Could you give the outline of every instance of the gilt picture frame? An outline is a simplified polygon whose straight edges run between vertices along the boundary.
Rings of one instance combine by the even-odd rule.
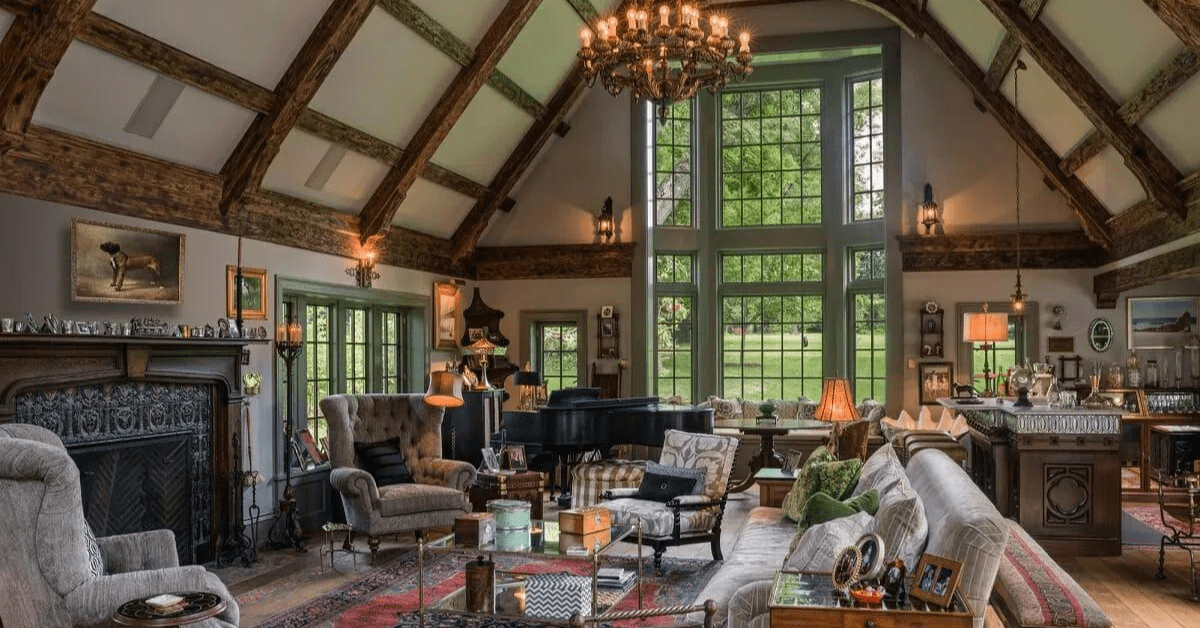
[[[1166,297],[1128,297],[1127,302],[1127,343],[1129,349],[1172,349],[1184,345],[1192,334],[1198,332],[1197,320],[1200,298],[1192,296],[1170,296]]]
[[[70,297],[73,302],[114,302],[156,304],[178,304],[183,303],[186,236],[182,234],[130,226],[73,219],[70,228]]]
[[[461,291],[458,285],[452,282],[444,281],[439,281],[433,283],[433,315],[432,319],[433,339],[433,349],[438,350],[452,350],[458,348],[459,328],[459,314],[461,310]]]
[[[268,284],[267,271],[262,269],[242,267],[242,320],[267,320],[267,315],[266,297]],[[230,318],[236,318],[237,314],[236,299],[236,279],[238,267],[233,265],[227,265],[227,282],[226,316]]]

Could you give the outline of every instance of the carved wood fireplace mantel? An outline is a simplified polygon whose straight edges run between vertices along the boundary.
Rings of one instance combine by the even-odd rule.
[[[181,561],[201,563],[213,560],[241,520],[241,482],[235,477],[240,467],[242,442],[241,415],[242,402],[241,357],[244,346],[266,341],[239,339],[190,339],[116,336],[0,335],[0,422],[22,422],[42,425],[58,433],[81,469],[86,514],[100,536],[131,531],[140,521],[122,521],[122,517],[144,521],[155,517],[126,515],[121,501],[134,492],[138,501],[159,500],[154,510],[181,510],[170,515],[179,525],[164,524],[160,519],[155,527],[175,528]],[[158,469],[138,470],[140,481],[128,482],[129,468],[103,468],[103,461],[131,460],[130,452],[148,451],[155,446]],[[100,470],[87,468],[99,460]]]

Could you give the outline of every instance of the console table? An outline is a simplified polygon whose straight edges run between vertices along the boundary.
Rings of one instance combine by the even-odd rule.
[[[976,484],[995,503],[1001,515],[1015,517],[1022,527],[1051,554],[1090,555],[1121,555],[1121,504],[1120,465],[1121,408],[1015,408],[1010,401],[989,398],[978,404],[963,404],[951,399],[939,399],[940,404],[964,415],[971,429],[971,475]]]

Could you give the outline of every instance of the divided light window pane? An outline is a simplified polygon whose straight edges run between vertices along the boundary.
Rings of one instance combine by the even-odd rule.
[[[304,345],[305,365],[304,382],[306,415],[306,425],[316,442],[320,442],[322,436],[326,435],[325,427],[326,422],[319,408],[319,401],[333,392],[335,371],[333,363],[334,347],[334,336],[332,329],[334,322],[334,309],[332,305],[311,303],[305,306],[304,325]],[[285,390],[291,390],[290,382]],[[298,430],[305,426],[294,426]]]
[[[793,399],[803,396],[816,400],[820,397],[823,372],[823,297],[819,295],[755,296],[727,296],[722,298],[722,396],[759,400],[772,399]]]
[[[399,362],[400,350],[400,329],[401,321],[399,312],[385,311],[382,315],[381,362],[382,393],[393,394],[401,392],[400,387],[400,366]]]
[[[885,261],[885,254],[882,248],[857,250],[852,253],[852,260],[851,281],[880,280],[885,279],[886,268]]]
[[[576,323],[544,322],[537,325],[537,351],[540,361],[542,378],[548,392],[565,388],[579,387],[579,357],[578,352],[579,330]]]
[[[818,86],[723,93],[720,97],[721,150],[720,161],[721,191],[721,226],[728,227],[820,224],[822,217],[821,181],[821,90]]]
[[[654,123],[654,199],[656,226],[689,226],[693,225],[692,166],[691,135],[692,131],[692,100],[671,104],[663,121]]]
[[[885,401],[886,379],[886,297],[880,292],[855,293],[852,298],[854,313],[853,326],[854,396],[856,400],[871,398],[881,403]]]
[[[722,254],[721,281],[728,284],[750,283],[823,282],[823,253],[808,253],[758,254]]]
[[[883,103],[882,79],[877,77],[850,82],[851,102],[851,167],[852,221],[882,220],[884,213]]]
[[[367,364],[368,360],[368,313],[366,309],[348,308],[345,311],[345,392],[351,394],[366,394],[369,390]]]
[[[655,342],[655,393],[662,398],[678,395],[689,401],[692,393],[692,366],[693,326],[692,322],[693,298],[689,296],[659,296],[656,301]]]
[[[693,262],[694,256],[690,254],[655,254],[655,281],[659,284],[693,284]]]

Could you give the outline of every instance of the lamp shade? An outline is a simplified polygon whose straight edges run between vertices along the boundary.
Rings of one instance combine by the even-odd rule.
[[[486,336],[482,336],[477,340],[466,347],[466,349],[477,355],[490,355],[499,346],[489,341]]]
[[[448,408],[462,406],[464,402],[462,395],[462,379],[456,372],[444,371],[432,371],[428,389],[424,397],[424,402],[429,405]]]
[[[843,422],[857,420],[859,417],[849,390],[849,383],[846,378],[838,377],[825,377],[823,383],[822,392],[819,405],[815,412],[814,418],[821,421],[830,422]]]
[[[977,313],[964,313],[963,324],[963,341],[968,342],[979,342],[983,343],[1002,342],[1008,340],[1008,315],[1004,313],[990,313],[985,310]]]
[[[514,377],[514,384],[521,386],[541,386],[542,382],[540,377],[540,373],[536,371],[523,370],[517,372]]]

